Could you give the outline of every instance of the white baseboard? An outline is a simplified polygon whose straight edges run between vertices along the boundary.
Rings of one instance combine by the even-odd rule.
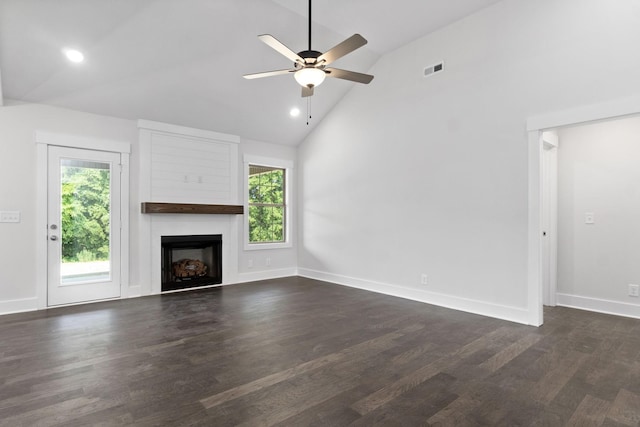
[[[557,293],[557,305],[572,308],[602,313],[634,318],[640,319],[640,304],[631,304],[622,302],[586,297],[576,295]]]
[[[298,272],[297,268],[283,268],[285,269],[263,270],[262,271],[239,273],[238,276],[237,283],[243,283],[264,280],[280,278],[284,277],[297,276]]]
[[[525,308],[499,305],[488,302],[468,299],[416,289],[339,275],[299,267],[298,274],[300,276],[384,294],[417,301],[452,309],[510,321],[523,324],[528,324],[529,314]]]
[[[38,310],[38,299],[35,297],[31,298],[27,298],[15,300],[0,301],[0,315],[16,313],[34,311]]]

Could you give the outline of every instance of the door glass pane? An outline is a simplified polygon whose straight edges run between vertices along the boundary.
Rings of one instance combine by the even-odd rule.
[[[62,241],[61,284],[67,285],[109,280],[111,275],[110,213],[111,175],[110,164],[73,159],[61,159],[61,230],[60,237]]]

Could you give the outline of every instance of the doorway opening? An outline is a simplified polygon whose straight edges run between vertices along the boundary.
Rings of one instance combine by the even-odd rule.
[[[542,187],[542,262],[543,304],[553,306],[558,305],[618,315],[640,316],[640,300],[634,293],[634,286],[640,284],[640,266],[636,266],[640,253],[640,224],[636,221],[640,214],[640,139],[640,117],[626,117],[560,128],[554,134],[557,140],[550,145],[546,136],[548,132],[543,132]]]
[[[529,324],[539,327],[543,322],[543,304],[569,305],[562,301],[553,301],[553,296],[559,294],[553,291],[551,279],[558,276],[552,272],[552,262],[557,256],[549,257],[554,245],[549,241],[551,226],[548,222],[549,199],[545,200],[545,181],[549,175],[549,163],[544,150],[550,151],[549,140],[545,143],[545,136],[548,136],[550,131],[556,131],[567,127],[640,115],[640,97],[631,97],[595,105],[591,105],[529,118],[527,128],[529,136],[529,199],[528,294]],[[584,298],[580,301],[584,306],[576,308],[588,309],[635,317],[640,317],[640,307],[636,304],[621,303],[609,304],[602,308],[593,307],[589,298]],[[558,146],[562,146],[561,139]]]

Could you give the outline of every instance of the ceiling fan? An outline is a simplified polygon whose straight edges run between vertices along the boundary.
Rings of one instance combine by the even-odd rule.
[[[243,75],[247,79],[252,79],[293,73],[296,80],[302,87],[302,97],[308,97],[313,95],[315,87],[321,84],[327,76],[365,84],[369,84],[375,76],[326,66],[368,43],[360,34],[355,34],[324,53],[311,49],[311,0],[309,0],[309,14],[308,49],[297,53],[294,52],[271,35],[267,34],[257,36],[267,45],[294,62],[294,68]]]

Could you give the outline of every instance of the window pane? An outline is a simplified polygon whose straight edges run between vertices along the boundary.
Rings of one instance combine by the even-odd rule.
[[[265,223],[266,225],[265,218],[265,207],[257,206],[249,206],[249,224],[250,242],[260,242],[269,241],[268,231],[266,230]]]
[[[62,159],[60,168],[61,172],[61,237],[62,243],[61,284],[75,284],[99,280],[109,280],[110,273],[110,164],[71,159]]]
[[[260,196],[260,188],[259,184],[260,180],[260,175],[254,175],[249,177],[249,203],[261,203],[262,199]]]
[[[285,178],[285,169],[253,165],[249,165],[249,241],[253,243],[280,242],[285,241]]]
[[[272,241],[284,241],[284,208],[282,207],[273,207],[272,210],[273,219],[272,226]]]

